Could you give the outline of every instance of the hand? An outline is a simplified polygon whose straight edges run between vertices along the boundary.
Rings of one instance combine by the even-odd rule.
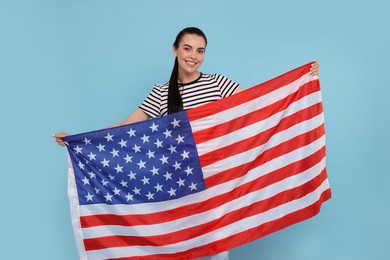
[[[311,66],[312,66],[310,70],[310,75],[314,76],[318,76],[319,72],[319,66],[318,62],[315,61]]]
[[[65,132],[60,132],[52,135],[55,139],[55,141],[61,146],[65,146],[65,144],[63,140],[61,138],[68,136],[69,136],[69,134]]]

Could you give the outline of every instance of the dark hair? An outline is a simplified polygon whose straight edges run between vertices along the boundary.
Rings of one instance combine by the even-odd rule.
[[[176,57],[175,60],[174,65],[169,82],[168,99],[168,114],[171,114],[183,110],[183,102],[178,87],[178,61]],[[176,37],[175,41],[173,45],[176,49],[179,48],[179,45],[182,38],[185,34],[194,34],[203,37],[207,46],[207,39],[205,35],[199,28],[193,27],[187,27],[180,31]]]

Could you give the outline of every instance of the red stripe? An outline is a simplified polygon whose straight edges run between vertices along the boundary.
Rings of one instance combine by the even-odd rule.
[[[161,246],[173,244],[200,236],[206,233],[214,231],[243,219],[243,216],[249,217],[263,213],[271,209],[287,203],[301,198],[317,189],[321,185],[323,181],[327,179],[326,170],[324,169],[319,175],[304,184],[289,190],[286,190],[275,195],[274,196],[262,201],[255,202],[250,205],[228,213],[219,219],[214,220],[194,227],[162,235],[154,236],[145,236],[141,237],[137,236],[110,236],[91,239],[85,239],[84,243],[86,250],[96,250],[114,247],[139,246]],[[251,193],[253,189],[258,191],[260,186],[263,186],[259,180],[247,186],[248,190],[245,194]],[[252,188],[251,186],[257,186],[256,188]],[[242,192],[242,188],[239,188],[240,192]]]
[[[248,171],[252,169],[260,166],[272,160],[285,154],[309,144],[314,141],[321,137],[325,134],[324,128],[323,124],[315,129],[307,133],[302,134],[294,138],[287,141],[267,150],[261,154],[254,160],[238,166],[231,168],[209,177],[205,181],[206,187],[210,188],[211,187],[223,183],[232,179],[239,178],[245,175]]]
[[[284,110],[294,102],[298,101],[302,98],[320,90],[319,88],[318,81],[314,82],[310,82],[301,86],[299,90],[289,95],[283,99],[276,102],[266,107],[256,110],[253,109],[254,111],[224,123],[202,130],[198,131],[193,134],[194,135],[195,143],[199,144],[208,140],[223,136],[229,133],[245,127],[268,118],[273,115],[279,112]]]
[[[265,82],[255,86],[251,88],[251,91],[244,91],[235,95],[200,106],[195,109],[191,109],[187,111],[188,115],[190,121],[197,120],[201,118],[207,117],[215,113],[215,111],[219,111],[235,107],[242,104],[259,97],[267,94],[277,89],[289,84],[309,72],[312,62],[307,64],[286,73]],[[236,98],[235,102],[225,102],[232,98]]]
[[[252,136],[248,138],[212,151],[203,155],[199,157],[201,164],[202,168],[216,162],[232,156],[241,153],[259,146],[264,144],[269,141],[272,136],[281,132],[299,123],[303,122],[312,118],[322,113],[322,107],[320,103],[314,105],[282,119],[279,124],[269,129]]]
[[[331,190],[329,189],[321,194],[319,200],[305,208],[298,210],[283,217],[266,223],[257,227],[253,228],[218,241],[185,251],[173,254],[158,254],[141,257],[110,258],[109,260],[141,259],[145,260],[164,259],[193,259],[216,254],[255,240],[299,222],[303,221],[317,215],[320,211],[322,203],[331,198]]]
[[[231,200],[239,197],[240,196],[233,194],[223,194],[215,197],[206,202],[202,202],[193,204],[162,212],[142,215],[121,215],[107,214],[81,217],[81,226],[84,228],[107,225],[129,226],[148,225],[162,223],[182,218],[194,214],[201,213],[212,208],[208,205],[213,205],[213,207],[217,207]],[[262,181],[264,187],[287,177],[305,170],[311,167],[320,161],[325,155],[325,147],[324,147],[312,155],[299,161],[293,163],[271,173],[266,175]],[[223,180],[227,181],[238,177],[232,175],[222,175],[226,178]]]

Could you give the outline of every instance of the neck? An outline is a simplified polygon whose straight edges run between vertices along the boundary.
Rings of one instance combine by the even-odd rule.
[[[184,84],[194,81],[199,78],[200,74],[200,72],[196,71],[196,72],[189,74],[183,73],[179,73],[178,82],[179,83]]]

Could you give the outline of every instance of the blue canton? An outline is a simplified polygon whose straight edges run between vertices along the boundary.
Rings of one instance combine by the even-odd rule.
[[[80,204],[93,204],[97,203],[114,204],[130,204],[161,201],[179,198],[205,189],[202,171],[200,165],[197,151],[186,112],[180,112],[168,116],[128,125],[75,135],[64,138],[71,158],[76,179],[76,183]]]

